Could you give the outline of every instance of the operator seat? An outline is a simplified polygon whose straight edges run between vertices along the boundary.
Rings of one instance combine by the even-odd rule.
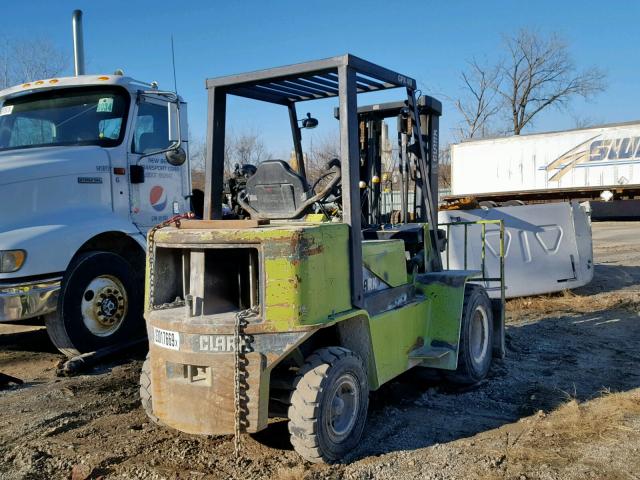
[[[299,175],[283,160],[271,159],[258,164],[255,174],[247,179],[245,190],[246,197],[251,207],[262,214],[275,215],[285,218],[291,217],[308,198],[309,186],[305,180]]]

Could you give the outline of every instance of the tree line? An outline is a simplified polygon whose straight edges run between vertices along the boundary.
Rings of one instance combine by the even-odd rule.
[[[0,89],[6,88],[30,81],[57,76],[66,69],[67,65],[66,57],[60,49],[47,39],[31,39],[0,37]]]
[[[462,118],[456,133],[457,140],[476,138],[491,135],[520,135],[544,111],[552,107],[566,110],[577,96],[588,100],[606,88],[606,75],[597,65],[579,69],[571,55],[568,43],[557,34],[545,35],[533,30],[523,29],[513,35],[504,37],[502,47],[497,60],[492,63],[474,57],[468,61],[465,69],[461,71],[460,78],[462,86],[461,93],[453,102]]]

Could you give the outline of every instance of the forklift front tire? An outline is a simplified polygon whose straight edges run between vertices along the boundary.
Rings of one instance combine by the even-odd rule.
[[[470,385],[478,382],[485,378],[489,371],[492,359],[493,325],[491,302],[484,288],[479,285],[467,284],[465,291],[462,318],[457,370],[447,375],[447,379],[454,383]]]
[[[367,374],[359,357],[350,350],[340,347],[330,347],[317,350],[309,356],[298,374],[288,413],[291,443],[298,454],[312,463],[332,463],[342,458],[356,447],[362,435],[366,421],[369,392]]]

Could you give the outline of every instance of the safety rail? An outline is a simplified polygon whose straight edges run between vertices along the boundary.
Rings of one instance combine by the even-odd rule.
[[[503,220],[478,220],[476,221],[460,221],[444,223],[439,223],[439,227],[446,227],[446,236],[447,240],[445,257],[446,263],[446,270],[450,269],[450,250],[452,245],[451,238],[451,227],[458,227],[462,226],[464,229],[464,269],[468,270],[468,238],[470,225],[481,225],[481,277],[473,277],[468,280],[480,282],[485,282],[485,286],[488,282],[500,282],[500,296],[503,306],[505,301],[505,271],[504,264],[505,252],[504,245],[505,229]],[[488,277],[486,267],[486,241],[487,225],[499,225],[499,253],[498,257],[499,265],[499,277]]]

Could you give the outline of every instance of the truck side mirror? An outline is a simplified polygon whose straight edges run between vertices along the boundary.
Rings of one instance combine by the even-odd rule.
[[[168,163],[175,166],[180,166],[184,164],[186,160],[186,152],[180,145],[181,139],[179,101],[178,99],[174,102],[167,102],[168,120],[168,139],[171,145],[165,153],[165,157]]]
[[[168,120],[168,139],[171,144],[180,142],[180,116],[179,107],[177,102],[167,102]]]
[[[178,146],[169,150],[165,153],[165,157],[168,163],[174,166],[180,166],[184,164],[186,160],[186,152],[182,147]]]

